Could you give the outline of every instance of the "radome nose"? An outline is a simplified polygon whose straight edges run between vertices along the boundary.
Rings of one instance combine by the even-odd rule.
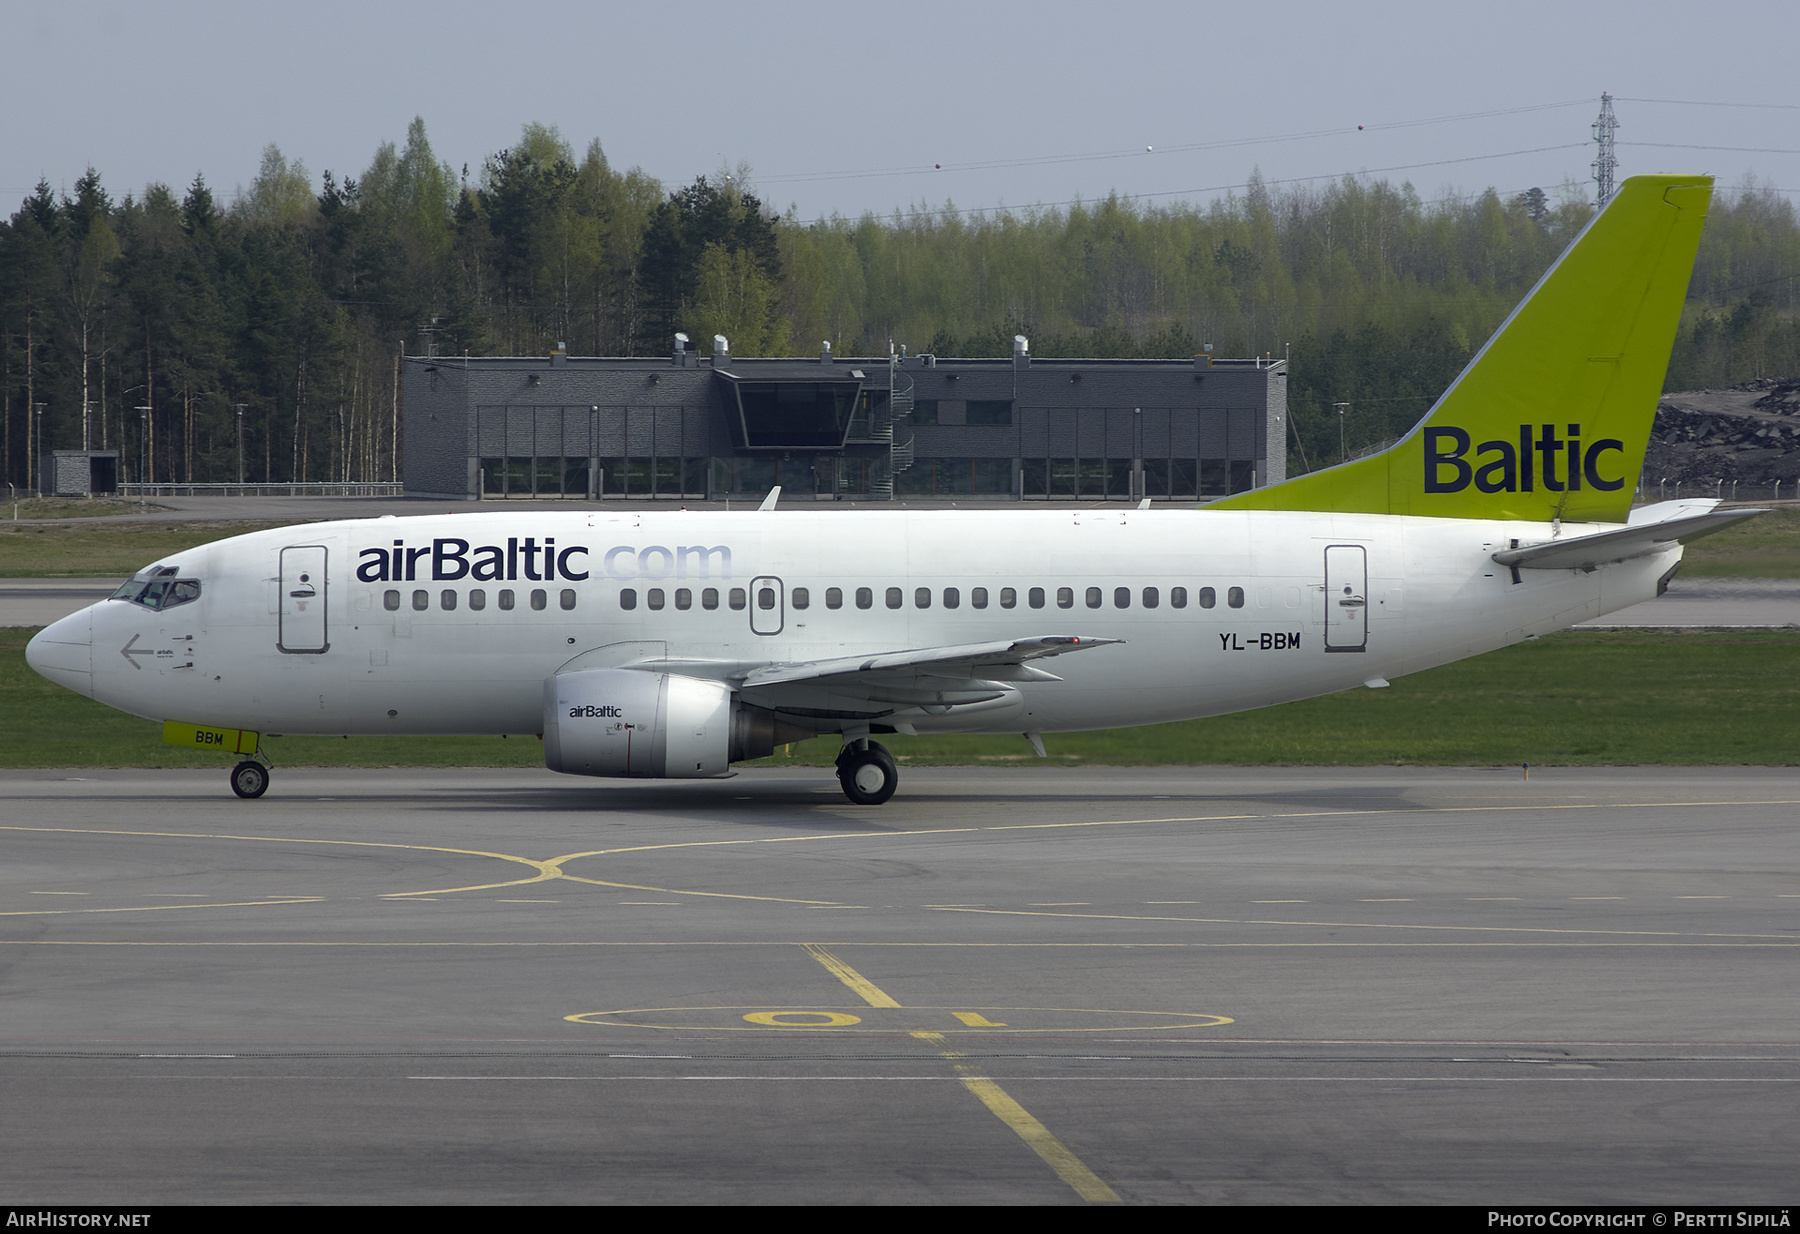
[[[27,661],[32,669],[53,682],[87,696],[92,696],[92,611],[90,607],[63,618],[42,630],[30,640],[26,650]]]

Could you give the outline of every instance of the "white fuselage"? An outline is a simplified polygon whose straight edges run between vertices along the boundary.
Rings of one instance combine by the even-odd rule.
[[[613,511],[574,513],[514,507],[503,512],[333,522],[249,534],[174,555],[159,563],[200,584],[199,598],[158,611],[124,600],[104,601],[49,628],[33,646],[32,664],[61,683],[135,715],[278,733],[539,733],[545,678],[570,663],[618,665],[647,654],[719,679],[759,666],[1050,634],[1124,641],[1042,663],[1061,680],[1024,682],[1006,705],[915,714],[916,731],[1064,731],[1136,725],[1231,712],[1335,691],[1474,655],[1646,600],[1680,557],[1680,546],[1593,570],[1509,570],[1491,561],[1493,552],[1555,535],[1546,524],[1315,513],[1110,509],[926,513]]]

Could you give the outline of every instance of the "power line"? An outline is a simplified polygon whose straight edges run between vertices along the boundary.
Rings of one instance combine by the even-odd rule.
[[[1718,152],[1736,152],[1767,153],[1789,155],[1800,154],[1800,149],[1739,147],[1693,144],[1649,142],[1625,142],[1618,144],[1635,147],[1695,150]]]
[[[1470,163],[1540,153],[1585,148],[1588,142],[1575,142],[1496,153],[1317,175],[1261,180],[1260,185],[1267,186],[1343,180],[1364,176]],[[1245,190],[1252,187],[1252,181],[1195,188],[1128,194],[1110,194],[1098,200],[1137,200],[1167,197],[1195,196],[1203,194]],[[1022,208],[1010,206],[960,208],[955,211],[959,216],[1011,212]],[[1037,204],[1022,209],[1038,210],[1090,204],[1088,199],[1076,198]],[[938,208],[897,212],[882,217],[908,219],[938,216]],[[818,224],[831,221],[822,215],[809,223]]]
[[[1588,100],[1572,100],[1426,118],[1368,124],[1354,128],[1334,127],[1258,137],[1218,139],[1165,146],[981,160],[945,165],[874,168],[847,171],[827,170],[756,176],[758,185],[809,183],[835,180],[903,176],[944,171],[959,172],[1056,165],[1206,151],[1343,136],[1356,131],[1377,132],[1571,107]]]
[[[1712,107],[1781,110],[1800,110],[1800,104],[1760,103],[1729,102],[1632,98],[1621,96],[1615,96],[1615,101],[1624,102],[1675,105],[1680,106]]]

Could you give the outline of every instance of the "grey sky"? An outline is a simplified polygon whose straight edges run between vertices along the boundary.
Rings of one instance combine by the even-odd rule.
[[[1792,196],[1800,190],[1800,94],[1792,64],[1800,13],[1793,1],[1467,4],[1372,0],[1357,4],[955,3],[925,0],[885,5],[696,2],[679,5],[547,3],[517,9],[447,0],[431,5],[330,0],[290,6],[102,0],[63,8],[12,2],[0,86],[0,214],[10,214],[41,176],[63,191],[91,164],[116,197],[158,179],[181,189],[200,171],[224,197],[251,180],[270,141],[313,174],[359,175],[381,141],[402,141],[412,116],[423,116],[438,157],[473,174],[530,121],[556,125],[579,153],[596,136],[617,168],[639,166],[671,187],[746,160],[767,203],[807,218],[955,202],[960,207],[1026,206],[1118,193],[1207,199],[1258,169],[1272,181],[1367,170],[1414,183],[1424,197],[1494,185],[1508,192],[1590,178],[1590,128],[1602,89],[1618,96],[1620,171],[1710,171],[1734,185],[1749,171]],[[1678,105],[1640,100],[1765,104],[1760,108]]]

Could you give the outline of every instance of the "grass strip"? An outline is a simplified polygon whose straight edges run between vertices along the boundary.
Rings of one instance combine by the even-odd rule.
[[[221,521],[192,522],[118,521],[83,523],[29,522],[0,522],[0,577],[127,577],[164,556],[210,542],[291,523],[281,520],[253,521]]]
[[[1046,735],[1052,765],[1800,765],[1800,631],[1571,631],[1397,680],[1386,690],[1359,689],[1231,716],[1102,732]],[[159,725],[112,710],[40,679],[23,661],[28,630],[0,628],[0,767],[221,767],[229,759],[161,744]],[[530,734],[511,737],[290,737],[269,740],[267,751],[279,766],[540,767],[543,747]],[[899,760],[912,765],[1039,765],[1020,736],[882,738]],[[830,765],[840,745],[836,737],[800,742],[757,766]]]

